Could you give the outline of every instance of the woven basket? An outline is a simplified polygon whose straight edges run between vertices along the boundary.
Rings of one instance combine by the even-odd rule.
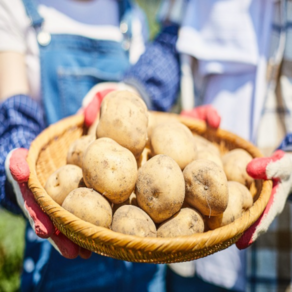
[[[257,199],[253,206],[238,219],[229,225],[204,233],[175,238],[145,238],[121,234],[102,227],[97,226],[79,219],[64,209],[50,198],[44,189],[44,184],[51,173],[66,163],[66,155],[70,144],[84,133],[83,116],[77,115],[65,119],[47,128],[33,142],[28,153],[28,162],[31,172],[29,180],[29,187],[43,211],[49,215],[56,227],[76,244],[99,254],[118,259],[134,262],[161,263],[170,263],[186,261],[201,258],[228,247],[237,241],[245,230],[255,222],[263,211],[268,202],[272,186],[272,181],[256,181],[253,192],[257,192]],[[171,114],[153,113],[153,115],[170,115],[177,118],[194,132],[203,136],[213,142],[218,144],[221,152],[223,153],[235,148],[242,148],[246,150],[254,157],[262,157],[260,151],[254,146],[240,137],[220,129],[216,131],[206,127],[205,123]]]

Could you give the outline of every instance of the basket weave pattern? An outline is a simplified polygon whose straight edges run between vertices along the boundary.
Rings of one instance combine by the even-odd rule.
[[[75,243],[96,253],[118,259],[136,262],[161,263],[170,263],[186,261],[201,258],[228,247],[237,241],[245,230],[255,222],[261,214],[268,202],[272,186],[272,181],[257,181],[255,187],[257,194],[257,199],[253,206],[238,219],[229,225],[204,233],[175,238],[144,238],[117,233],[105,228],[97,226],[79,219],[64,209],[50,198],[44,189],[44,185],[48,177],[58,168],[66,164],[66,156],[70,144],[84,133],[83,122],[83,116],[77,115],[63,120],[51,126],[44,131],[34,140],[29,151],[28,162],[31,172],[29,180],[29,187],[44,212],[48,214],[57,228]],[[190,119],[177,116],[177,118],[195,133],[203,136],[213,142],[218,144],[221,152],[224,153],[235,148],[242,148],[246,150],[254,157],[262,157],[258,149],[248,142],[235,135],[220,129],[216,131],[208,128],[204,123]],[[171,114],[151,113],[157,115],[169,115]]]

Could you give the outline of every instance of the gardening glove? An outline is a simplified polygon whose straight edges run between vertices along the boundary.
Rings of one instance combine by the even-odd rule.
[[[216,129],[220,126],[221,118],[219,114],[215,108],[213,106],[209,105],[203,105],[205,106],[200,106],[195,108],[191,110],[183,110],[181,113],[182,116],[189,117],[196,119],[199,119],[205,121],[207,124],[209,126]]]
[[[22,148],[18,148],[11,151],[6,158],[5,165],[6,175],[14,190],[19,207],[22,209],[23,213],[29,221],[32,228],[39,237],[48,239],[58,252],[63,256],[70,259],[76,258],[79,254],[83,258],[90,258],[91,252],[78,246],[57,230],[50,219],[41,209],[37,202],[36,202],[32,193],[28,187],[28,182],[30,171],[26,159],[29,150]]]
[[[132,87],[120,82],[121,83],[107,82],[103,82],[105,83],[100,83],[94,86],[83,99],[81,111],[80,109],[79,113],[84,113],[84,122],[87,127],[89,127],[93,125],[96,120],[97,119],[100,108],[102,101],[107,94],[113,91],[118,90],[128,90],[137,93],[137,91]]]
[[[287,199],[290,193],[292,185],[292,155],[286,153],[281,150],[277,150],[271,157],[253,159],[247,166],[247,173],[255,179],[272,179],[273,183],[272,192],[268,203],[260,218],[249,228],[245,232],[236,244],[239,249],[244,249],[253,243],[261,234],[265,233],[276,216],[282,212]]]

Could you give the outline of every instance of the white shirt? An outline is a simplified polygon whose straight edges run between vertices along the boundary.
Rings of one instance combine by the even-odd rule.
[[[116,0],[80,1],[64,0],[60,1],[56,0],[39,0],[38,10],[40,14],[44,19],[42,30],[54,34],[71,34],[83,36],[94,39],[100,39],[120,42],[123,37],[119,27],[119,15],[118,4]],[[0,0],[0,51],[8,51],[17,52],[25,54],[25,60],[30,92],[30,96],[37,100],[40,100],[40,72],[39,51],[35,29],[31,25],[30,20],[27,15],[25,9],[21,0]],[[136,58],[144,51],[144,40],[139,36],[137,36],[132,49]],[[100,25],[100,21],[105,21],[107,25]],[[103,20],[98,15],[104,15]],[[97,9],[103,5],[103,9]],[[141,25],[137,26],[142,30]],[[141,33],[137,31],[136,35]]]

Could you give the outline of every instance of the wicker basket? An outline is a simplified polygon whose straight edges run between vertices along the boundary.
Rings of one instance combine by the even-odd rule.
[[[60,231],[77,244],[96,253],[118,259],[134,262],[161,263],[170,263],[186,261],[201,258],[228,247],[237,241],[245,230],[255,222],[266,206],[271,192],[272,185],[271,181],[256,181],[253,191],[257,193],[257,199],[253,206],[238,219],[229,225],[204,233],[175,238],[144,238],[117,233],[105,228],[97,226],[79,219],[52,200],[43,187],[50,174],[58,168],[66,164],[66,155],[70,144],[84,133],[83,122],[83,116],[77,115],[65,119],[51,126],[42,132],[33,142],[29,151],[28,162],[31,172],[29,180],[29,186],[42,209],[46,212]],[[177,118],[194,132],[205,137],[211,141],[218,144],[222,153],[238,147],[245,149],[254,157],[262,157],[260,151],[250,143],[235,135],[220,129],[216,131],[208,128],[201,122],[171,114]],[[169,114],[151,113],[155,115],[171,115]]]

